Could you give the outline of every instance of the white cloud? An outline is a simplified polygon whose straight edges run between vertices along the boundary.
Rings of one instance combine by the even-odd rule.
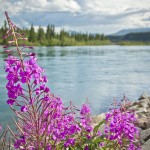
[[[150,27],[150,21],[149,23],[150,19],[149,21],[144,21],[150,17],[150,12],[144,12],[146,13],[141,13],[137,15],[138,14],[131,15],[133,16],[128,16],[126,22],[124,19],[124,22],[127,26],[131,28],[144,27]]]
[[[0,14],[1,20],[3,20],[4,16],[4,12],[6,9],[9,13],[10,17],[12,17],[15,22],[16,23],[23,27],[27,27],[32,23],[37,26],[40,25],[45,26],[49,23],[56,24],[58,31],[62,27],[67,28],[65,29],[71,30],[95,32],[105,33],[114,32],[121,29],[141,27],[150,27],[150,5],[149,0],[134,0],[136,1],[128,0],[12,0],[2,0],[0,4]],[[0,25],[4,22],[0,21]]]
[[[74,13],[80,11],[80,7],[78,3],[74,0],[23,0],[19,1],[14,1],[13,3],[9,1],[4,1],[1,6],[2,8],[3,6],[3,10],[6,9],[13,15],[17,15],[15,14],[26,11],[31,12],[59,12],[66,11]]]
[[[82,6],[83,10],[82,14],[87,16],[91,16],[91,20],[96,23],[97,22],[98,22],[96,26],[96,24],[91,25],[91,28],[95,28],[95,30],[96,32],[97,30],[96,29],[100,29],[98,31],[104,31],[105,33],[110,32],[116,31],[122,29],[130,28],[145,27],[150,27],[150,4],[149,0],[138,0],[134,1],[128,0],[82,0],[84,1],[84,5],[82,2]],[[84,27],[90,30],[90,26],[89,28],[87,23],[87,25],[88,26]],[[147,23],[146,21],[143,21],[147,19]]]
[[[136,11],[142,9],[147,9],[145,8],[149,9],[150,7],[150,5],[149,0],[138,0],[134,1],[128,0],[118,0],[120,1],[116,0],[84,0],[84,6],[83,4],[84,11],[85,13],[96,14],[94,15],[98,14],[97,15],[101,14],[114,15],[121,13],[126,12]]]
[[[0,22],[0,26],[2,25],[5,18],[4,13],[5,11],[9,11],[8,12],[11,17],[13,16],[17,16],[22,13],[26,13],[27,12],[33,14],[31,13],[42,12],[68,12],[75,13],[80,11],[80,5],[74,0],[18,0],[14,0],[13,2],[9,0],[1,0],[0,3],[0,16],[1,20]],[[22,22],[19,24],[23,24],[26,26],[32,22],[27,23],[25,20],[20,19],[18,20]]]

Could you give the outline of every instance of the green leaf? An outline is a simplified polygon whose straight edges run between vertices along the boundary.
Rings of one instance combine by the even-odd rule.
[[[104,138],[100,137],[98,137],[95,141],[94,139],[94,143],[104,142],[105,141]]]
[[[94,127],[93,132],[95,135],[97,133],[100,126],[105,123],[105,120],[102,121]]]

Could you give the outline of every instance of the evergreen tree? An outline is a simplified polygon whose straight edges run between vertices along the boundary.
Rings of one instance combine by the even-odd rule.
[[[65,32],[63,28],[60,32],[60,40],[63,41],[64,40]]]
[[[55,26],[53,25],[48,25],[47,27],[46,34],[46,38],[48,41],[52,39],[53,37],[54,39],[55,33]]]
[[[28,41],[31,42],[35,42],[36,40],[36,36],[35,31],[33,25],[32,23],[29,33]]]
[[[96,34],[95,36],[95,40],[101,40],[101,37],[100,39],[101,35],[100,34]]]
[[[45,39],[45,34],[43,28],[39,26],[38,33],[38,38],[37,36],[38,41],[44,41]]]
[[[49,41],[51,37],[50,25],[47,26],[46,35],[46,39]]]
[[[3,30],[3,25],[0,30],[0,44],[3,44],[2,40],[3,32],[4,28]]]
[[[2,28],[2,36],[4,36],[6,34],[7,30],[7,23],[5,19],[4,24],[4,28]],[[2,42],[4,45],[7,44],[7,40],[5,39],[4,38]]]
[[[103,33],[101,36],[101,40],[105,40],[105,37]]]
[[[28,37],[28,41],[31,42],[36,45],[37,44],[45,45],[49,46],[54,45],[71,45],[83,43],[88,44],[92,41],[91,43],[96,43],[99,44],[100,42],[101,41],[108,40],[107,37],[104,36],[104,34],[91,34],[79,32],[74,32],[70,33],[66,31],[63,29],[59,32],[61,33],[55,33],[55,26],[51,24],[50,23],[47,27],[46,33],[45,33],[43,28],[40,25],[38,31],[39,32],[35,32],[35,30],[33,24],[31,24],[31,28],[30,29],[24,28],[22,29],[22,33],[27,35]],[[8,27],[7,26],[6,21],[5,21],[3,26],[0,29],[0,37],[4,36],[6,32]],[[6,41],[7,43],[6,39],[0,39],[0,44],[7,44]],[[127,35],[129,36],[124,38],[130,39],[131,39],[135,36],[133,35]],[[143,35],[138,34],[138,37],[134,38],[137,40],[139,39],[140,41],[140,37]],[[149,37],[148,35],[142,38],[145,40],[147,39],[144,39]],[[36,42],[39,41],[39,43]],[[11,38],[10,40],[12,40]],[[125,40],[127,39],[123,39]],[[95,40],[95,42],[93,41]]]
[[[51,36],[54,37],[55,35],[55,26],[53,25],[51,25]]]

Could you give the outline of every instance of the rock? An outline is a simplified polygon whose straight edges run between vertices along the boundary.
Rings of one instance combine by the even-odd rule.
[[[146,108],[142,108],[134,110],[135,111],[135,115],[136,113],[139,117],[144,116],[142,117],[147,117],[148,111]]]
[[[92,124],[97,124],[103,120],[105,119],[105,113],[103,113],[97,116],[93,116],[92,119]]]
[[[132,105],[127,109],[130,110],[134,110],[135,111],[139,109],[138,106],[139,105]]]
[[[150,127],[149,129],[143,130],[142,130],[140,134],[140,138],[142,142],[143,143],[149,140],[150,138]]]
[[[135,113],[137,117],[138,115],[137,123],[138,121],[137,126],[144,130],[150,128],[150,97],[145,93],[144,93],[140,96],[139,101],[133,102],[129,108],[128,106],[128,110],[133,110]]]
[[[143,145],[142,146],[142,150],[149,150],[150,148],[150,128],[142,131],[141,130],[140,137],[141,142]]]
[[[148,98],[144,99],[143,99],[139,101],[139,106],[140,104],[139,108],[140,107],[148,108],[149,107],[150,99]]]
[[[146,99],[149,97],[145,91],[139,98],[139,100]]]
[[[142,146],[142,150],[150,150],[150,138],[149,140],[145,142]]]
[[[139,127],[144,130],[150,128],[150,116],[148,117],[142,117],[141,119],[141,117],[137,119],[138,124],[136,125]]]
[[[103,113],[97,116],[93,116],[92,119],[92,126],[93,128],[98,124],[105,119],[105,113]],[[99,129],[103,135],[104,131],[105,125],[103,124],[102,124]]]
[[[140,101],[134,102],[127,108],[128,110],[141,111],[141,113],[143,109],[143,113],[145,111],[146,112],[150,111],[149,107],[150,109],[150,99],[148,98],[145,99],[141,99]]]

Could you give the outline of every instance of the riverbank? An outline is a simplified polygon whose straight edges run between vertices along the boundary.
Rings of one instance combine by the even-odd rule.
[[[149,46],[150,44],[150,42],[142,42],[138,41],[140,42],[136,41],[120,41],[122,42],[118,42],[117,45],[126,46]]]
[[[132,105],[127,109],[131,110],[135,111],[135,112],[138,117],[138,122],[137,126],[139,127],[141,131],[140,134],[140,138],[142,146],[142,150],[149,150],[150,146],[150,96],[149,96],[145,93],[144,93],[139,97],[138,101],[132,103]]]
[[[107,45],[111,45],[112,43],[111,41],[107,39],[101,40],[76,40],[73,38],[64,38],[63,40],[58,38],[54,38],[50,40],[43,40],[32,42],[34,41],[19,41],[19,45],[37,46],[94,46]],[[7,45],[5,41],[4,43],[1,39],[0,41],[0,45]]]
[[[38,42],[29,42],[27,41],[23,43],[20,43],[20,45],[24,44],[30,46],[48,46],[46,47],[51,46],[107,46],[111,45],[110,46],[114,45],[123,46],[150,46],[150,42],[145,42],[129,41],[113,42],[109,40],[105,40],[101,41],[97,40],[89,41],[80,41],[70,40],[72,39],[64,41],[63,42],[57,39],[54,40],[50,42],[42,42],[44,41]],[[0,44],[0,46],[6,45],[5,44],[4,45],[1,41]]]
[[[133,101],[130,106],[130,107],[126,108],[129,110],[134,111],[138,119],[137,120],[137,127],[139,128],[140,134],[140,141],[142,146],[142,150],[149,150],[150,144],[150,96],[149,96],[145,93],[144,93],[139,97],[138,101]],[[105,113],[103,113],[97,116],[93,116],[93,123],[92,121],[93,125],[99,124],[97,123],[101,121],[105,118]]]

